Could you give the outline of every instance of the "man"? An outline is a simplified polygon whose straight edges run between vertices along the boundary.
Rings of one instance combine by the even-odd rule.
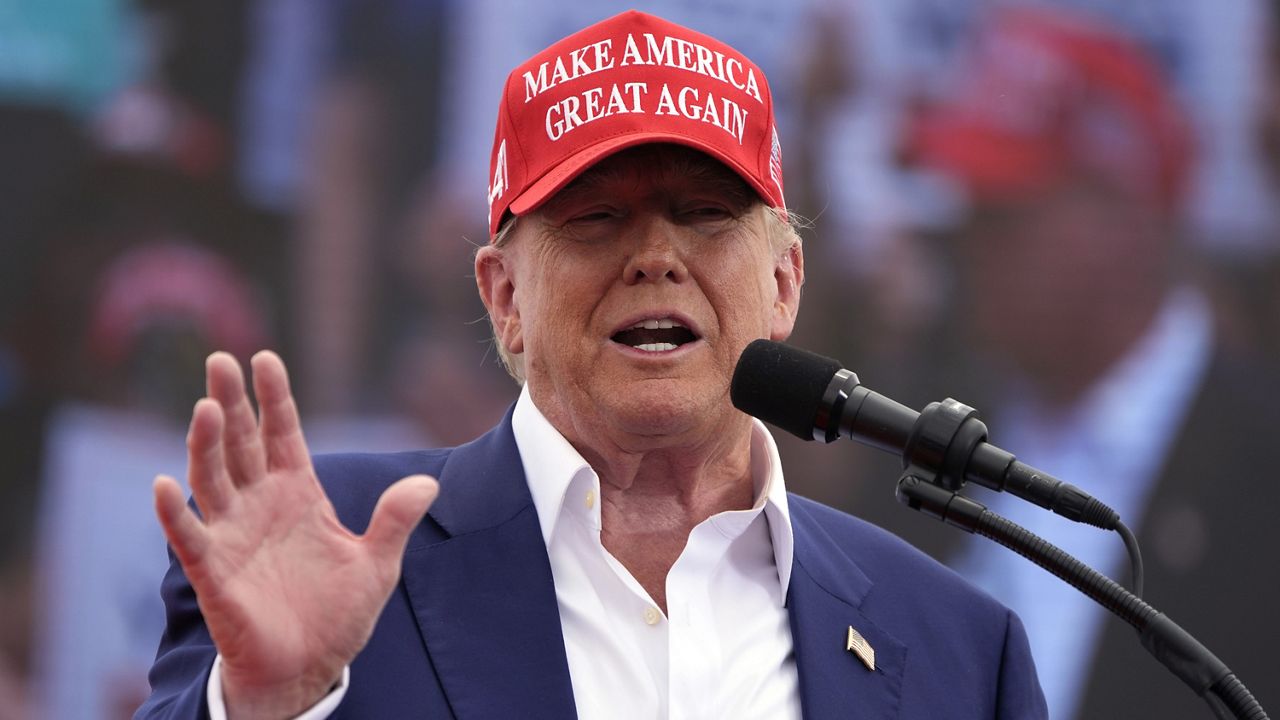
[[[915,140],[923,163],[946,172],[968,191],[974,211],[956,247],[964,300],[960,316],[988,355],[981,364],[998,371],[990,418],[995,441],[1033,464],[1081,486],[1118,511],[1139,536],[1146,563],[1146,598],[1216,652],[1265,704],[1276,688],[1272,642],[1278,631],[1273,610],[1280,579],[1275,562],[1254,563],[1247,549],[1276,546],[1277,536],[1269,511],[1280,502],[1274,482],[1247,469],[1271,463],[1270,429],[1280,422],[1274,378],[1246,359],[1234,355],[1217,339],[1209,304],[1180,267],[1179,222],[1192,165],[1188,123],[1155,65],[1131,40],[1074,14],[1043,8],[1006,9],[992,18],[958,97],[930,115]],[[952,565],[1016,610],[1025,620],[1052,717],[1180,718],[1196,697],[1142,649],[1132,629],[1067,585],[985,540],[977,537]],[[1026,503],[1000,495],[988,505],[1123,583],[1129,578],[1124,548],[1116,536],[1063,521]]]
[[[152,675],[153,695],[138,717],[311,717],[763,717],[1044,718],[1043,700],[1017,617],[883,531],[785,492],[775,447],[765,428],[729,405],[728,382],[741,350],[755,338],[785,339],[795,320],[804,273],[800,241],[785,220],[780,157],[768,86],[760,69],[723,43],[652,16],[629,11],[567,37],[512,72],[503,95],[491,165],[490,244],[477,252],[474,271],[500,347],[525,389],[511,413],[489,434],[458,448],[391,455],[345,455],[309,460],[281,361],[267,352],[253,358],[259,427],[232,358],[216,353],[208,363],[209,395],[192,412],[189,476],[199,517],[170,477],[156,480],[156,509],[178,560],[163,584],[169,623]]]

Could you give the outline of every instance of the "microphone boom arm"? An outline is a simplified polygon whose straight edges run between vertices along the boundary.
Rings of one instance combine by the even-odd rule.
[[[1073,586],[1136,629],[1146,650],[1208,703],[1217,715],[1224,707],[1236,718],[1243,720],[1267,720],[1267,714],[1247,688],[1223,662],[1174,621],[1113,581],[1047,541],[968,498],[913,474],[910,467],[899,480],[896,497],[905,505],[967,532],[984,536],[1021,555]]]

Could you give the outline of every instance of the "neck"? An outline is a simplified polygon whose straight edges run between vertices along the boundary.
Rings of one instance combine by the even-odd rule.
[[[584,397],[578,403],[572,392],[539,392],[541,384],[530,384],[530,396],[547,421],[580,453],[601,479],[601,490],[604,501],[626,507],[657,508],[679,508],[682,514],[697,518],[694,524],[719,511],[749,508],[754,494],[750,472],[752,419],[731,406],[726,388],[722,400],[704,408],[691,408],[677,403],[669,407],[653,406],[643,403],[607,403]]]
[[[683,550],[692,528],[719,512],[750,509],[755,498],[751,470],[751,423],[748,417],[734,411],[729,420],[704,433],[676,438],[610,437],[606,431],[588,439],[566,433],[561,425],[552,421],[601,478],[601,540],[608,551],[626,567],[665,612],[665,578]]]
[[[661,447],[632,451],[614,445],[573,443],[601,477],[602,521],[605,531],[629,532],[634,529],[662,529],[685,538],[689,529],[716,513],[750,508],[753,500],[753,486],[750,471],[750,424],[744,415],[735,432],[718,433],[708,441],[691,446]]]

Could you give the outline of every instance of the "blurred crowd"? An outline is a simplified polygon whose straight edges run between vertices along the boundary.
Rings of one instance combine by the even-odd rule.
[[[401,449],[463,442],[493,425],[519,391],[500,368],[470,271],[471,252],[487,240],[484,191],[497,100],[506,71],[555,39],[634,4],[602,0],[10,0],[0,4],[0,558],[0,720],[128,717],[147,692],[146,674],[164,623],[157,589],[168,559],[149,499],[155,473],[185,473],[184,424],[202,391],[203,357],[218,348],[245,359],[262,346],[279,350],[290,367],[311,444],[316,451]],[[1269,440],[1280,424],[1280,216],[1280,7],[1266,0],[653,0],[641,8],[718,37],[748,53],[768,74],[778,106],[789,205],[813,225],[804,233],[809,281],[794,343],[840,359],[870,387],[916,407],[951,396],[979,408],[997,444],[1103,498],[1138,532],[1146,556],[1148,598],[1212,647],[1275,712],[1280,668],[1260,642],[1277,637],[1273,608],[1280,596]],[[1126,629],[1020,558],[910,513],[891,497],[900,466],[864,447],[815,446],[780,438],[789,488],[883,524],[972,577],[1025,619],[1053,717],[1184,717],[1194,696],[1167,677],[1168,693],[1126,711],[1113,705],[1130,675],[1162,675]],[[1128,570],[1121,542],[988,495],[979,498],[1124,583]]]

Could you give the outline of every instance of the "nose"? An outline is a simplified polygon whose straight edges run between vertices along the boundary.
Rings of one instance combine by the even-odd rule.
[[[630,251],[624,270],[624,280],[629,284],[658,281],[664,279],[679,283],[688,278],[688,272],[680,251],[678,234],[681,230],[666,218],[653,218],[635,228]]]

